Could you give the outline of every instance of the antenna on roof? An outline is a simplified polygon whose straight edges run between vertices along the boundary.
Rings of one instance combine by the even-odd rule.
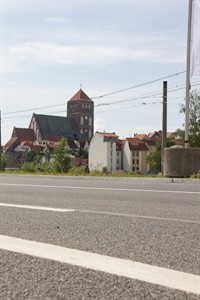
[[[80,79],[80,89],[82,89],[82,81]]]

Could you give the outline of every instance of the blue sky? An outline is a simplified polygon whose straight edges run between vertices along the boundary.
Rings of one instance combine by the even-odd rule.
[[[185,86],[186,54],[188,1],[184,0],[130,1],[56,1],[31,1],[27,0],[21,1],[1,0],[1,99],[2,121],[2,144],[6,143],[10,138],[14,126],[27,128],[33,112],[43,114],[66,116],[66,103],[79,89],[81,84],[83,89],[89,97],[93,98],[95,103],[95,130],[111,132],[115,132],[122,138],[129,137],[136,133],[148,133],[162,128],[162,92],[163,80],[168,80],[168,131],[173,131],[182,127],[184,116],[179,113],[180,104],[184,102]],[[142,84],[177,73],[181,74],[149,84]],[[98,97],[107,94],[124,89],[134,87],[125,91],[107,96]],[[199,80],[192,82],[194,88],[200,88]]]

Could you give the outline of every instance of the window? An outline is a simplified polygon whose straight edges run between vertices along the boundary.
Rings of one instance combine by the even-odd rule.
[[[137,164],[139,164],[139,159],[137,159]]]
[[[136,154],[136,156],[139,156],[139,151],[137,151]]]
[[[134,160],[133,158],[132,163],[135,164],[135,159]]]
[[[117,159],[117,163],[119,164],[119,159]]]
[[[89,117],[89,126],[92,126],[92,117]]]
[[[92,132],[90,128],[88,135],[89,138],[93,137],[92,136]]]

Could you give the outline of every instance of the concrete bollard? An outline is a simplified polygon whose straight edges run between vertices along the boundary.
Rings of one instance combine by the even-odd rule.
[[[193,174],[197,174],[200,170],[200,148],[165,148],[164,151],[164,166],[163,175],[169,177],[189,177]]]

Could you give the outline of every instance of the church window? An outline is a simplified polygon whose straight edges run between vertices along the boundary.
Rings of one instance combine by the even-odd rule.
[[[88,135],[90,139],[92,136],[92,132],[90,128]]]
[[[82,115],[80,119],[80,124],[83,125],[84,125],[84,119]]]
[[[92,126],[92,117],[89,117],[89,126]]]

